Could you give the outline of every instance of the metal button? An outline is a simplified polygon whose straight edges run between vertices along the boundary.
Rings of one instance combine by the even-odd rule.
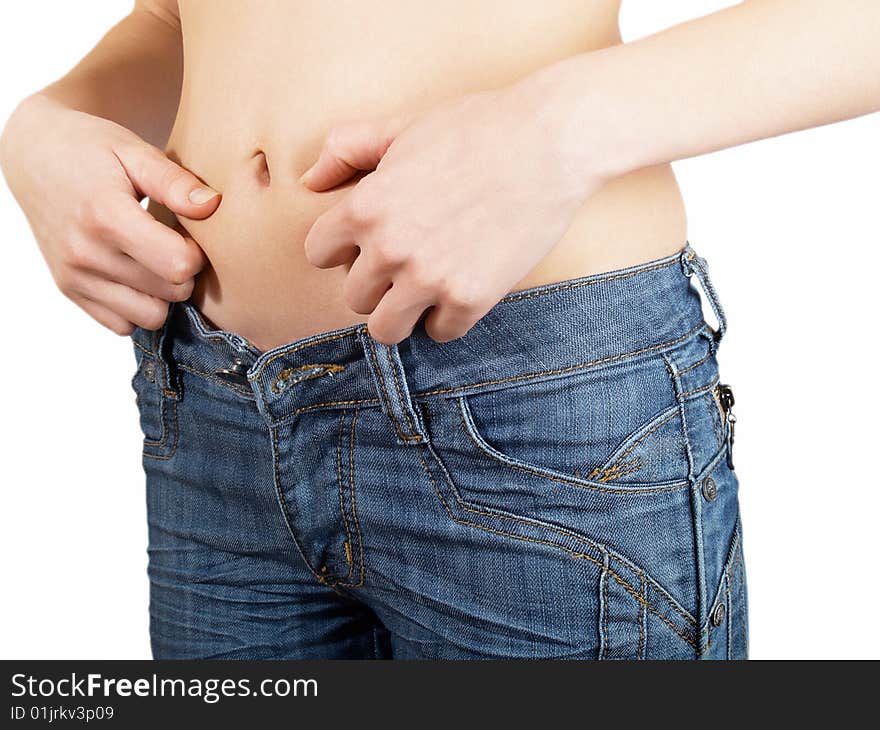
[[[215,375],[229,382],[240,384],[247,384],[247,367],[241,359],[235,358],[230,367],[215,371]]]
[[[712,623],[716,628],[722,625],[725,619],[726,613],[726,608],[724,603],[719,603],[715,608],[713,612],[711,617]]]
[[[151,383],[155,382],[156,374],[156,363],[152,360],[146,360],[143,365],[142,369],[143,375],[146,380]]]
[[[706,500],[710,502],[714,501],[717,496],[717,487],[715,481],[710,477],[706,477],[702,483],[702,492]]]

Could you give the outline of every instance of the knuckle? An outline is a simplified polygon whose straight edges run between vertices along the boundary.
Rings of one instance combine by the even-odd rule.
[[[67,267],[62,267],[53,272],[53,278],[56,286],[63,295],[69,299],[73,297],[75,289],[74,284],[74,278],[71,271]]]
[[[481,291],[474,283],[464,280],[450,280],[446,279],[443,291],[443,296],[445,303],[453,307],[457,310],[469,311],[473,311],[480,308],[483,303],[483,296]]]
[[[169,259],[167,277],[170,283],[177,286],[184,286],[193,277],[196,272],[195,267],[190,257],[182,254],[178,254]]]
[[[79,227],[88,232],[99,234],[108,232],[112,228],[111,216],[105,205],[94,200],[87,200],[80,205],[77,210],[76,217]]]
[[[382,270],[391,269],[399,267],[405,263],[407,259],[407,251],[389,236],[380,236],[377,241],[373,242],[370,248],[370,255],[375,266]]]
[[[191,279],[181,284],[176,284],[172,286],[170,294],[170,300],[179,302],[186,301],[192,293],[194,286],[194,281]]]
[[[381,202],[379,195],[374,188],[360,184],[351,191],[348,207],[348,215],[352,223],[360,227],[370,226],[375,224],[379,221],[381,214],[380,206]]]
[[[164,324],[168,311],[168,307],[167,303],[157,303],[145,309],[142,315],[142,324],[146,329],[153,330],[157,330]]]
[[[62,260],[68,267],[79,268],[88,268],[94,261],[94,257],[90,245],[86,240],[78,238],[70,238],[65,241],[62,250]]]
[[[128,336],[133,332],[134,328],[132,324],[128,322],[115,322],[109,326],[109,329],[119,336]]]
[[[159,182],[161,189],[165,191],[174,191],[177,187],[189,184],[189,174],[181,168],[174,164],[169,162],[161,174],[161,178]]]
[[[413,285],[418,289],[433,292],[440,294],[444,291],[448,285],[447,277],[443,273],[426,261],[413,261],[410,266],[409,277]]]

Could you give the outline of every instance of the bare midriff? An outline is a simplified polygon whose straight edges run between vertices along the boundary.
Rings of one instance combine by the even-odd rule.
[[[619,43],[618,0],[392,0],[288,1],[180,0],[186,71],[180,105],[167,153],[224,195],[219,209],[206,221],[181,221],[206,254],[211,265],[198,277],[192,300],[214,326],[239,333],[263,349],[368,320],[347,307],[341,294],[346,268],[319,270],[307,262],[302,244],[314,220],[348,192],[348,186],[321,194],[306,190],[298,179],[316,158],[328,130],[337,123],[425,109],[465,93],[505,86],[558,59]],[[670,166],[643,169],[614,180],[588,200],[558,244],[512,291],[607,271],[656,259],[679,250],[686,239],[685,209]],[[438,194],[454,181],[437,179]]]

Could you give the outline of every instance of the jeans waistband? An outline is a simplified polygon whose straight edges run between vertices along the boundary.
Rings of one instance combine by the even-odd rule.
[[[385,346],[370,336],[365,324],[323,333],[261,352],[239,334],[210,328],[192,303],[173,304],[164,327],[155,333],[137,328],[132,338],[157,359],[157,375],[170,397],[179,393],[175,374],[179,368],[219,381],[247,397],[254,397],[262,414],[273,427],[314,409],[380,406],[388,416],[401,444],[419,444],[429,440],[413,400],[457,395],[514,385],[533,379],[561,376],[676,346],[703,328],[718,343],[726,328],[726,320],[704,261],[688,243],[676,254],[638,266],[514,292],[504,297],[464,336],[444,344],[431,340],[420,323],[411,335],[397,345]],[[718,320],[718,330],[711,330],[703,319],[700,296],[690,282],[695,273]]]

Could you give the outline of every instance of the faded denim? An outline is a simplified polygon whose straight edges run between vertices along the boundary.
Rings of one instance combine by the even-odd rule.
[[[238,334],[212,329],[190,303],[174,305],[162,330],[133,333],[138,368],[134,378],[144,438],[143,462],[147,478],[151,636],[155,658],[465,658],[652,659],[745,658],[747,654],[747,596],[736,478],[730,457],[733,420],[715,356],[727,323],[704,261],[689,244],[676,255],[632,268],[515,292],[505,297],[463,337],[442,345],[428,338],[422,326],[397,346],[385,346],[370,338],[364,325],[328,332],[261,353]],[[717,330],[703,320],[702,296],[716,312]]]

